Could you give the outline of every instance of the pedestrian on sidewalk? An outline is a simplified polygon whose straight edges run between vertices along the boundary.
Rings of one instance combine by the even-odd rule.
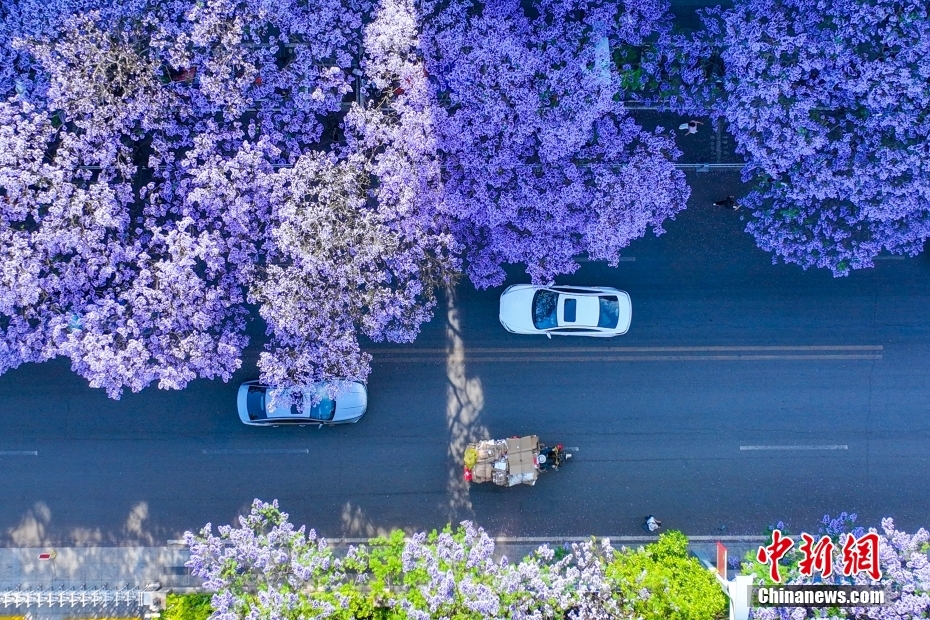
[[[652,515],[648,515],[645,520],[645,522],[642,527],[651,533],[653,533],[658,530],[661,526],[662,522],[658,520]]]
[[[716,206],[738,210],[739,206],[735,199],[734,195],[728,195],[727,197],[721,200],[715,201],[713,204]]]
[[[703,122],[692,120],[682,124],[679,127],[679,129],[684,131],[688,134],[697,134],[698,126],[703,124]]]

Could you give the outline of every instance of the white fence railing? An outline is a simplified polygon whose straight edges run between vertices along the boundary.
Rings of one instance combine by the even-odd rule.
[[[0,590],[0,602],[5,607],[13,606],[38,607],[63,607],[116,605],[120,604],[142,606],[142,591],[135,588],[118,590],[96,589],[49,589],[45,590],[37,589]]]

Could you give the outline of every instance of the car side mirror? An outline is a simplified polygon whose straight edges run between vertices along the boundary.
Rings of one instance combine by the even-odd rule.
[[[552,334],[548,332],[547,331],[546,336],[550,339],[552,339]]]

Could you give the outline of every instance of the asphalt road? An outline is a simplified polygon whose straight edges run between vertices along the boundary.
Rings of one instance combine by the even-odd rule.
[[[741,229],[740,214],[708,205],[738,183],[735,174],[698,176],[691,208],[669,224],[667,235],[637,241],[617,268],[589,262],[562,283],[614,285],[630,292],[635,310],[629,335],[613,340],[524,338],[504,332],[496,320],[498,289],[478,293],[465,284],[442,304],[417,344],[376,346],[368,415],[351,427],[254,429],[241,425],[233,408],[236,384],[254,376],[255,347],[233,383],[198,381],[181,393],[150,389],[113,402],[71,373],[66,362],[26,366],[0,377],[0,529],[5,545],[162,543],[204,523],[228,523],[255,498],[278,499],[293,518],[331,536],[366,536],[392,527],[431,528],[468,518],[503,535],[636,534],[647,512],[690,534],[756,534],[783,518],[794,531],[813,528],[825,512],[859,511],[861,523],[877,525],[881,516],[893,516],[905,530],[928,524],[930,413],[929,259],[881,260],[874,269],[841,279],[791,266],[775,266]],[[457,455],[467,439],[528,433],[579,448],[576,460],[530,487],[463,486]],[[527,280],[515,270],[508,283]]]

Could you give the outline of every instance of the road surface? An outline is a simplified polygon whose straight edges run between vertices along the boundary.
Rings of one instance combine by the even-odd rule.
[[[71,373],[65,361],[25,366],[0,377],[0,528],[3,545],[102,544],[160,544],[204,523],[229,523],[256,497],[279,500],[293,518],[331,536],[367,536],[392,528],[423,529],[471,518],[495,534],[514,536],[636,534],[646,513],[690,534],[757,534],[781,518],[795,531],[814,528],[825,512],[857,511],[866,525],[890,515],[908,531],[927,524],[930,440],[930,332],[930,258],[880,260],[874,269],[836,280],[828,273],[774,265],[742,230],[741,214],[709,205],[739,185],[735,173],[713,173],[690,179],[696,186],[691,208],[669,224],[667,234],[636,241],[616,268],[591,262],[559,283],[612,285],[630,292],[635,313],[629,335],[611,340],[537,338],[507,334],[496,321],[498,289],[477,292],[466,282],[442,302],[415,345],[375,345],[369,412],[357,426],[329,429],[298,428],[254,429],[240,424],[233,407],[237,383],[254,377],[255,345],[233,383],[198,381],[180,393],[149,389],[113,402]],[[524,433],[578,447],[577,460],[530,488],[465,487],[457,455],[467,439]],[[528,280],[515,268],[507,284]]]

